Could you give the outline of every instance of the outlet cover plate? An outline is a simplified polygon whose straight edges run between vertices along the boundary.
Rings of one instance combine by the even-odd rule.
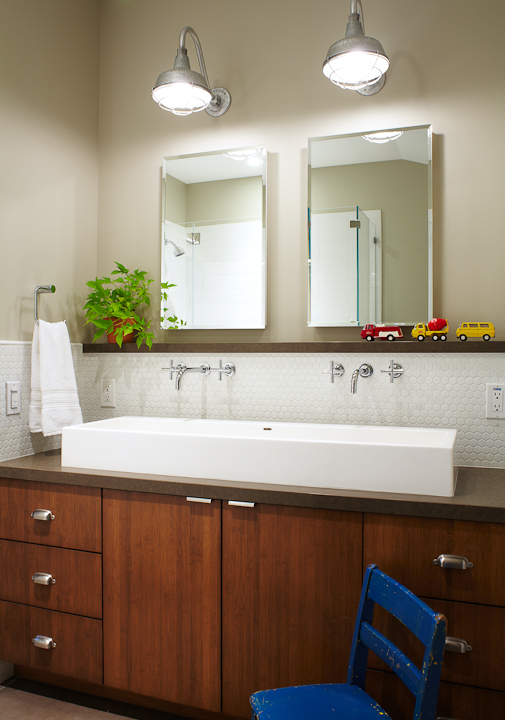
[[[505,419],[505,381],[500,381],[496,383],[486,383],[486,413],[485,417],[491,419]]]

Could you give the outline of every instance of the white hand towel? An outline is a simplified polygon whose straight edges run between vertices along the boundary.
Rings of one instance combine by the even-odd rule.
[[[60,434],[64,426],[82,424],[83,420],[79,400],[68,330],[65,322],[51,323],[40,320],[35,325],[32,344],[31,395],[29,414],[29,428],[32,433],[42,432],[45,437]]]

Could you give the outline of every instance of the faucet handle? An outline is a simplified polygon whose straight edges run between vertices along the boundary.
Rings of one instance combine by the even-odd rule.
[[[344,369],[343,365],[332,360],[331,362],[330,371],[323,371],[323,374],[330,374],[331,378],[331,382],[334,383],[334,377],[341,377],[344,373]]]
[[[162,370],[166,370],[170,372],[170,377],[171,381],[173,378],[173,374],[174,372],[178,372],[182,367],[187,367],[182,363],[178,363],[178,364],[174,366],[173,364],[173,360],[171,358],[170,363],[170,367],[162,367]]]
[[[404,372],[403,367],[399,364],[394,362],[394,359],[390,359],[390,366],[385,370],[381,370],[381,372],[390,374],[390,382],[393,383],[395,378],[396,379],[400,378]]]

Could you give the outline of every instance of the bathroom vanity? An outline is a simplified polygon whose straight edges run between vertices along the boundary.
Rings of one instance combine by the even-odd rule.
[[[255,690],[288,685],[344,681],[364,568],[373,561],[447,617],[450,642],[444,657],[438,715],[459,720],[486,720],[505,716],[505,649],[500,639],[505,622],[505,470],[460,468],[456,496],[448,498],[241,483],[62,468],[58,451],[0,463],[0,643],[2,660],[14,662],[18,674],[63,686],[159,708],[203,720],[220,715],[249,718],[248,696]],[[394,718],[408,717],[410,698],[394,675],[373,662],[368,677],[370,690]],[[414,660],[417,650],[400,628],[387,628]],[[459,556],[455,567],[439,567],[441,554]],[[36,510],[49,510],[49,516],[31,515]]]

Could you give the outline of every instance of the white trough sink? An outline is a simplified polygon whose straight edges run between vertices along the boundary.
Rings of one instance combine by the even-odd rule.
[[[62,436],[62,466],[109,471],[119,471],[167,476],[325,488],[360,490],[442,496],[454,496],[455,476],[453,465],[453,452],[456,430],[395,427],[239,421],[200,420],[146,417],[120,417],[63,428]]]

